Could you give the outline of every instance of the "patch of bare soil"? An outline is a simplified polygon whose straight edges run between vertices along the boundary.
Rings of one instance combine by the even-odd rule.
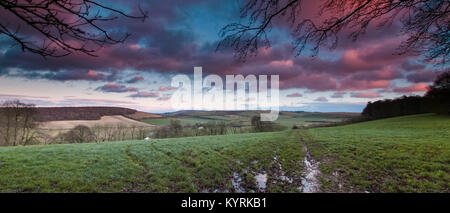
[[[244,193],[246,192],[243,186],[242,185],[242,179],[239,174],[240,173],[234,172],[233,173],[233,177],[231,181],[234,189],[236,193]]]
[[[320,174],[319,166],[320,162],[315,161],[311,155],[309,151],[307,146],[302,137],[300,137],[301,143],[303,144],[303,148],[306,155],[304,159],[305,168],[303,173],[303,177],[301,181],[302,185],[302,186],[298,188],[300,192],[309,193],[313,193],[320,192],[320,181],[317,179]]]
[[[162,118],[163,116],[158,114],[146,113],[147,112],[136,111],[135,113],[131,114],[124,115],[127,117],[135,120],[140,120],[156,118]]]

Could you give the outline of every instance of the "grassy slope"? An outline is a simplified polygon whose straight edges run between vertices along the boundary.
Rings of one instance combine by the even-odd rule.
[[[242,177],[243,185],[247,191],[258,191],[254,177],[258,173],[268,172],[267,192],[295,192],[300,183],[301,173],[304,167],[302,160],[304,156],[298,134],[302,134],[314,158],[321,162],[323,191],[415,192],[449,192],[450,174],[450,118],[431,114],[426,114],[387,119],[344,126],[295,131],[187,138],[165,139],[149,141],[135,141],[92,144],[78,144],[13,147],[0,147],[0,192],[125,192],[129,191],[168,192],[233,191],[231,180],[235,171]],[[276,163],[281,163],[285,175],[294,179],[292,184],[280,180],[280,172]],[[278,160],[273,160],[276,155]]]
[[[256,111],[230,112],[220,111],[216,112],[212,111],[202,111],[198,112],[190,112],[182,114],[183,117],[167,117],[163,118],[147,119],[142,121],[154,125],[168,125],[171,119],[179,120],[182,125],[200,123],[204,123],[212,121],[221,122],[223,121],[228,122],[239,122],[243,125],[250,125],[250,120],[253,115],[257,115],[260,113]],[[303,125],[314,124],[317,122],[336,122],[340,121],[344,118],[349,118],[355,116],[355,114],[350,115],[346,115],[337,113],[322,113],[300,112],[281,112],[278,118],[275,122],[279,124],[290,128],[294,125],[301,126]]]
[[[320,168],[323,173],[323,190],[328,191],[358,191],[381,192],[449,192],[450,175],[450,117],[441,116],[430,114],[422,114],[374,121],[338,127],[310,129],[305,136],[308,145],[313,156],[322,162]]]
[[[295,191],[298,186],[294,184],[289,184],[279,181],[272,183],[278,175],[274,165],[274,156],[278,157],[284,171],[295,180],[299,180],[303,165],[302,160],[304,156],[301,145],[298,139],[298,132],[290,131],[272,133],[250,134],[169,139],[145,141],[111,142],[110,143],[54,145],[17,147],[0,147],[0,192],[125,192],[134,191],[157,192],[193,192],[206,190],[211,191],[233,191],[231,180],[235,171],[242,177],[245,188],[249,191],[258,191],[253,175],[264,171],[268,173],[267,191]]]
[[[216,121],[212,119],[192,118],[156,118],[154,119],[146,119],[142,121],[142,122],[154,125],[162,126],[170,124],[171,120],[179,120],[181,125],[193,125],[197,123],[206,123],[212,121]]]

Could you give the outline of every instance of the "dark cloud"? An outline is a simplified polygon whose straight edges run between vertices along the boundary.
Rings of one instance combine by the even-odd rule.
[[[325,97],[319,97],[317,98],[313,101],[322,102],[328,102],[328,99]]]
[[[136,83],[140,81],[143,81],[144,79],[145,78],[141,75],[138,75],[134,77],[133,78],[128,80],[128,81],[125,82],[127,83]]]
[[[351,97],[360,98],[377,98],[382,97],[379,93],[375,92],[355,92],[350,94]]]
[[[115,93],[135,92],[139,91],[138,90],[137,88],[133,87],[127,87],[123,85],[111,83],[108,83],[108,84],[101,86],[97,88],[96,89],[96,90],[104,92]]]
[[[433,70],[429,69],[425,70],[419,70],[410,74],[406,77],[408,81],[415,83],[428,82],[432,82],[437,77],[438,73],[439,72],[433,72]]]
[[[303,95],[297,92],[295,93],[294,93],[286,95],[286,97],[302,97]]]
[[[409,61],[409,60],[401,64],[401,68],[402,68],[406,71],[412,71],[421,70],[425,68],[425,65],[415,62]]]
[[[312,91],[334,91],[333,99],[343,97],[343,93],[337,91],[355,91],[373,89],[388,89],[391,85],[391,81],[397,79],[406,79],[413,83],[428,82],[435,76],[424,70],[425,66],[418,61],[416,56],[396,54],[396,49],[404,37],[398,35],[399,30],[398,22],[379,31],[374,25],[370,25],[365,35],[356,42],[352,42],[348,39],[342,39],[334,51],[322,49],[319,56],[313,59],[306,56],[294,56],[291,41],[281,39],[274,42],[272,47],[261,47],[257,56],[248,58],[245,63],[237,62],[233,57],[234,52],[229,50],[214,51],[218,41],[201,43],[201,38],[190,25],[195,23],[186,23],[185,17],[192,16],[187,8],[197,5],[209,7],[219,19],[217,12],[223,9],[224,1],[176,0],[167,0],[163,5],[155,0],[143,2],[142,7],[149,10],[150,18],[144,23],[131,19],[118,19],[117,21],[105,23],[105,27],[133,33],[125,43],[100,49],[97,53],[99,57],[91,57],[80,54],[75,54],[68,57],[53,59],[47,59],[28,53],[21,52],[19,48],[10,48],[0,54],[0,74],[10,73],[9,70],[20,69],[15,75],[33,79],[40,78],[58,81],[69,81],[80,80],[128,83],[132,84],[144,80],[143,75],[137,75],[132,78],[119,75],[122,70],[130,69],[142,72],[156,72],[166,74],[183,73],[192,75],[194,66],[203,66],[203,74],[217,74],[223,77],[228,74],[280,75],[280,89],[291,89],[300,88]],[[107,84],[96,89],[105,92],[137,92],[127,97],[159,97],[159,93],[139,92],[134,88],[116,84]],[[281,21],[273,26],[284,29],[287,25]],[[171,87],[159,87],[158,91],[170,91]],[[125,5],[131,4],[122,0]],[[214,35],[218,32],[207,32]],[[350,32],[342,32],[343,36]]]
[[[339,91],[337,92],[336,92],[330,97],[333,98],[343,98],[346,93],[347,92]]]
[[[167,101],[171,99],[171,95],[170,94],[166,94],[161,97],[157,98],[158,101]]]

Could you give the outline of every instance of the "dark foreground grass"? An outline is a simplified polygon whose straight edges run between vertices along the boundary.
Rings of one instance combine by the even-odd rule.
[[[19,147],[0,147],[0,192],[203,192],[231,192],[236,191],[232,184],[232,178],[247,192],[262,191],[257,185],[254,176],[260,174],[267,174],[267,187],[264,191],[275,192],[293,192],[297,190],[303,166],[303,159],[304,155],[301,144],[298,139],[298,132],[292,131],[281,132],[217,136],[209,136],[189,138],[164,139],[148,141],[136,141],[82,144],[51,145]],[[281,172],[296,182],[292,184],[279,179]]]
[[[450,117],[431,114],[418,115],[399,117],[336,127],[309,129],[304,136],[312,155],[317,159],[321,161],[320,168],[322,172],[322,190],[327,191],[360,192],[450,192]]]

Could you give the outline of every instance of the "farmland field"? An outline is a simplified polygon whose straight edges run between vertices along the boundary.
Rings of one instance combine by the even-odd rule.
[[[75,144],[14,147],[0,147],[0,192],[199,192],[203,191],[212,192],[235,191],[232,182],[236,181],[247,191],[275,191],[282,192],[297,191],[298,184],[287,184],[282,180],[278,180],[280,170],[275,164],[282,166],[283,172],[297,181],[300,177],[303,166],[302,161],[303,155],[297,132],[282,132],[218,136],[207,136],[191,138],[166,139],[147,141],[139,141]],[[253,178],[258,175],[266,175],[267,186],[260,189]]]
[[[303,136],[313,156],[321,163],[320,168],[323,175],[322,179],[323,183],[322,187],[324,191],[361,192],[450,192],[450,117],[431,114],[420,114],[373,121],[337,127],[311,129]]]
[[[154,125],[168,125],[171,120],[179,120],[181,125],[192,125],[198,123],[205,123],[213,121],[218,122],[222,122],[238,124],[242,126],[249,126],[250,124],[251,116],[258,115],[262,111],[180,111],[182,112],[169,113],[161,118],[145,119],[141,121]],[[332,123],[342,121],[342,120],[354,117],[358,115],[358,113],[324,113],[302,112],[280,112],[279,116],[275,123],[279,124],[286,127],[292,127],[293,125],[302,126],[307,126],[312,124],[325,123]]]
[[[112,116],[103,116],[98,120],[70,120],[54,121],[40,122],[38,128],[42,132],[52,136],[56,136],[58,134],[62,132],[66,132],[72,129],[78,125],[83,125],[91,128],[98,127],[113,127],[117,126],[130,127],[136,127],[152,129],[156,126],[147,123],[141,122],[125,117],[121,115],[114,115]]]
[[[449,192],[450,175],[450,118],[431,114],[423,114],[372,121],[337,127],[317,128],[305,130],[287,130],[279,132],[161,139],[146,141],[132,141],[74,144],[4,147],[0,147],[0,192],[299,192],[304,191],[307,165],[304,160],[311,156],[319,165],[320,191],[327,192]]]

